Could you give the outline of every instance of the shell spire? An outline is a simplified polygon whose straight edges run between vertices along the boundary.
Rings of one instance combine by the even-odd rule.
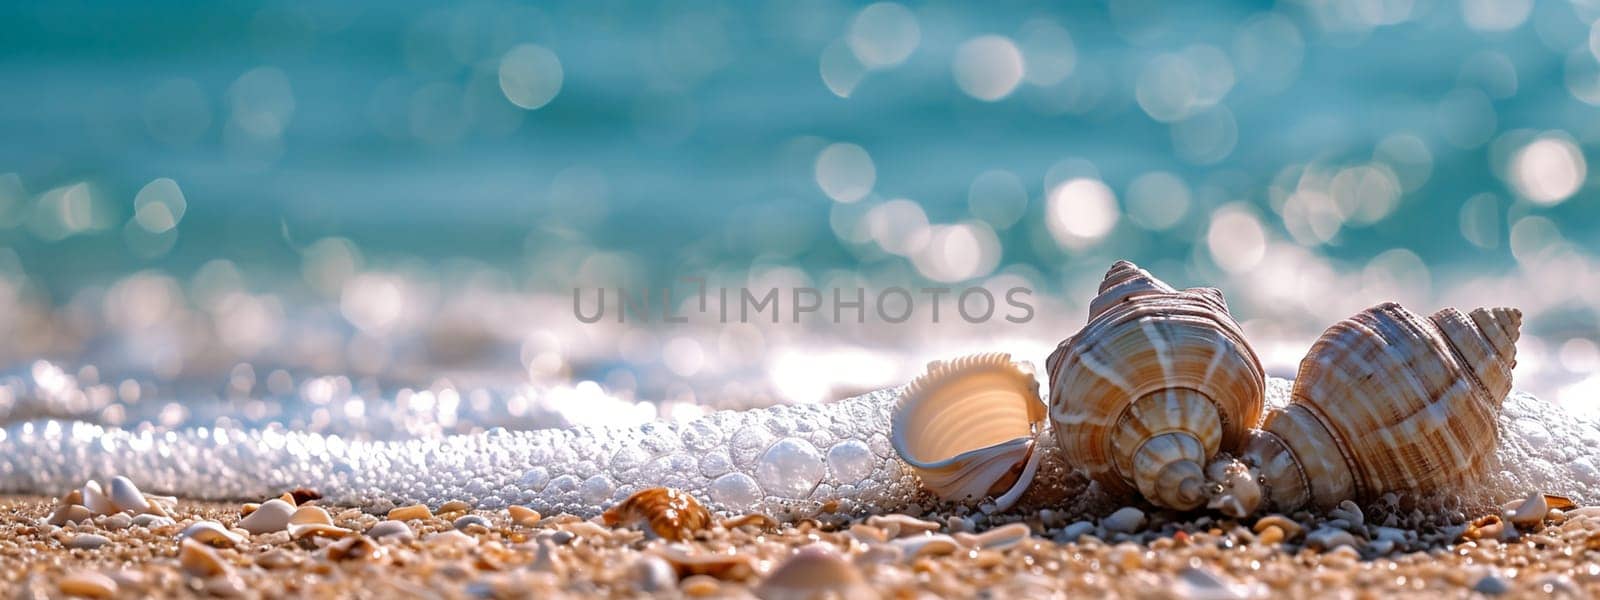
[[[1258,485],[1263,489],[1234,492],[1235,485],[1223,481],[1213,503],[1240,517],[1268,503],[1283,511],[1309,506],[1328,508],[1345,499],[1368,500],[1387,492],[1432,493],[1464,484],[1483,472],[1495,452],[1498,414],[1511,385],[1521,314],[1514,308],[1475,309],[1469,313],[1447,308],[1425,318],[1394,303],[1383,303],[1332,326],[1319,339],[1302,362],[1292,390],[1290,404],[1269,414],[1260,430],[1252,432],[1239,459],[1257,476],[1243,487]]]
[[[1047,361],[1050,379],[1050,414],[1067,461],[1086,469],[1090,476],[1115,492],[1138,492],[1156,505],[1183,510],[1199,507],[1208,497],[1204,465],[1221,451],[1236,449],[1247,429],[1258,421],[1264,402],[1264,372],[1218,290],[1211,288],[1177,290],[1127,260],[1112,264],[1090,306],[1089,321],[1081,331],[1061,343]]]

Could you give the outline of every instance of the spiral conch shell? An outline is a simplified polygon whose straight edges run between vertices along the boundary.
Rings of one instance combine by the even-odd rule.
[[[1289,406],[1270,412],[1260,431],[1253,432],[1240,457],[1249,476],[1238,477],[1239,467],[1214,469],[1235,474],[1223,481],[1213,506],[1241,517],[1266,504],[1287,512],[1307,505],[1327,509],[1346,499],[1369,500],[1388,492],[1429,493],[1453,488],[1482,473],[1496,449],[1498,412],[1511,386],[1522,313],[1514,308],[1475,309],[1466,314],[1450,307],[1425,318],[1390,302],[1368,309],[1327,329],[1301,363]]]
[[[1040,455],[1033,446],[1044,425],[1045,408],[1038,394],[1038,382],[1030,368],[1012,363],[1009,353],[986,353],[930,363],[926,371],[908,385],[893,415],[891,439],[896,452],[917,473],[924,487],[946,502],[969,502],[994,496],[995,509],[1002,510],[1013,505],[1032,480]]]
[[[1116,493],[1137,491],[1154,504],[1183,511],[1199,507],[1209,497],[1203,466],[1221,451],[1236,449],[1260,417],[1266,395],[1262,365],[1229,312],[1220,291],[1208,287],[1178,291],[1130,262],[1118,261],[1108,271],[1091,306],[1087,326],[1060,345],[1047,361],[1050,378],[1050,415],[1066,459]]]

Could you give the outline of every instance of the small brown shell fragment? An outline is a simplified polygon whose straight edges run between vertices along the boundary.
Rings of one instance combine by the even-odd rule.
[[[1573,509],[1577,507],[1577,503],[1568,497],[1552,494],[1544,494],[1544,498],[1547,504],[1550,509],[1557,509],[1565,511]]]
[[[322,494],[313,489],[302,487],[298,487],[286,493],[292,498],[294,504],[299,505],[310,501],[322,499]]]
[[[761,530],[770,530],[776,528],[778,523],[770,517],[763,514],[755,513],[751,513],[722,520],[719,524],[726,529],[733,529],[741,527],[748,526]]]
[[[1470,540],[1497,538],[1501,535],[1504,529],[1504,523],[1500,515],[1488,515],[1472,521],[1461,537]]]
[[[672,488],[658,487],[639,491],[604,512],[602,517],[605,524],[612,527],[633,525],[641,521],[649,525],[649,530],[659,537],[674,541],[681,541],[693,537],[694,533],[708,527],[711,522],[711,515],[700,503],[687,493]]]
[[[180,543],[179,560],[181,566],[188,574],[200,577],[208,577],[224,574],[229,571],[228,566],[217,552],[213,549],[192,538],[186,538]]]
[[[512,522],[518,525],[526,527],[531,527],[535,525],[540,521],[541,517],[539,512],[528,507],[516,505],[512,505],[507,509]]]
[[[433,516],[431,512],[426,505],[420,504],[415,504],[409,506],[396,508],[391,510],[387,513],[387,519],[392,520],[405,521],[413,519],[426,519]]]

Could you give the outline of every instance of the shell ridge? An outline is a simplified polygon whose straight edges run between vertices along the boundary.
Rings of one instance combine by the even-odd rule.
[[[1329,435],[1346,466],[1347,470],[1354,475],[1352,479],[1358,496],[1364,496],[1368,487],[1366,479],[1367,473],[1360,469],[1360,465],[1355,459],[1349,439],[1341,434],[1339,430],[1329,425],[1330,418],[1321,407],[1313,402],[1297,402],[1302,399],[1297,394],[1295,403],[1299,405],[1312,416],[1312,420]],[[1285,440],[1278,438],[1282,442],[1294,452],[1292,445],[1288,445]],[[1296,456],[1296,466],[1300,468],[1300,458]],[[1306,478],[1307,483],[1311,482],[1310,478]],[[1305,477],[1304,471],[1301,477]]]
[[[1456,309],[1450,308],[1435,313],[1429,317],[1429,323],[1439,331],[1439,336],[1455,361],[1461,366],[1459,370],[1465,374],[1472,384],[1474,389],[1482,393],[1484,397],[1493,399],[1495,395],[1482,381],[1476,370],[1449,336],[1445,334],[1445,325],[1443,321],[1448,310],[1460,314]],[[1481,328],[1476,322],[1469,319],[1462,319],[1473,327],[1473,331],[1479,335],[1483,335]],[[1498,352],[1490,358],[1498,358]],[[1495,349],[1491,343],[1490,348]]]

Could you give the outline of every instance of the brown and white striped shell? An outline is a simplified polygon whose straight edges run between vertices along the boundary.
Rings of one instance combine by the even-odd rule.
[[[1038,394],[1038,382],[1030,367],[1013,363],[1008,353],[985,353],[930,363],[926,371],[907,386],[892,416],[891,442],[898,455],[917,473],[924,487],[946,502],[970,502],[992,497],[998,510],[1014,505],[1029,484],[1038,466],[1040,453],[1035,451],[1035,440],[1044,427],[1045,407]]]
[[[1090,306],[1089,321],[1081,331],[1061,343],[1047,361],[1050,383],[1050,414],[1065,458],[1115,493],[1139,492],[1155,505],[1182,510],[1197,508],[1209,497],[1203,467],[1220,451],[1237,449],[1262,413],[1265,393],[1264,370],[1229,311],[1220,291],[1212,288],[1177,290],[1129,262],[1119,261],[1110,268]]]
[[[711,514],[692,495],[676,489],[661,487],[654,487],[637,492],[602,513],[602,521],[610,527],[645,525],[648,532],[666,540],[679,541],[690,539],[698,532],[709,527],[711,523]]]
[[[1496,447],[1498,414],[1511,386],[1522,313],[1514,308],[1476,309],[1466,314],[1449,307],[1425,318],[1394,303],[1383,303],[1329,327],[1301,363],[1288,406],[1270,412],[1260,431],[1253,432],[1240,457],[1254,476],[1223,483],[1219,509],[1246,515],[1265,504],[1283,512],[1307,506],[1329,508],[1344,500],[1370,500],[1388,492],[1432,493],[1461,485],[1482,474]]]

